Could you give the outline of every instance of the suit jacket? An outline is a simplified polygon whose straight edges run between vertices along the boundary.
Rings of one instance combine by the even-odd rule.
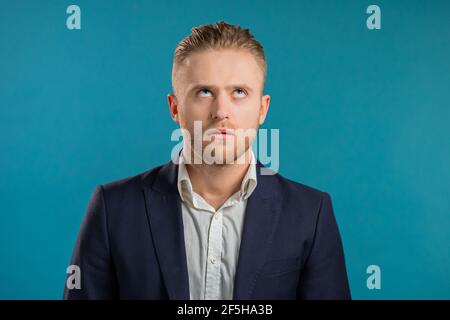
[[[71,264],[79,266],[81,273],[81,289],[64,289],[64,299],[189,299],[189,286],[180,198],[177,188],[177,166],[171,162],[131,177],[95,187],[74,248]],[[334,215],[330,196],[326,193],[287,179],[278,174],[272,175],[261,175],[262,164],[257,161],[257,186],[248,200],[244,220],[244,225],[234,283],[233,299],[351,299],[341,239]]]

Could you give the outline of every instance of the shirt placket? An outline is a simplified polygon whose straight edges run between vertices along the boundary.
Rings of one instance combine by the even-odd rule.
[[[223,218],[222,210],[218,210],[213,216],[210,226],[209,231],[208,251],[206,269],[205,298],[207,300],[216,300],[220,299],[220,286],[221,276],[220,272],[221,264],[222,244],[222,240]]]

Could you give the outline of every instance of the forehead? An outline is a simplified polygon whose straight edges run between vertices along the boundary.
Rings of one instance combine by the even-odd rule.
[[[263,79],[263,73],[257,62],[255,57],[247,50],[239,49],[210,49],[191,54],[185,61],[184,65],[181,67],[183,75],[185,88],[187,90],[199,84],[218,86],[224,86],[235,83],[241,83],[255,89],[255,90],[261,86]]]

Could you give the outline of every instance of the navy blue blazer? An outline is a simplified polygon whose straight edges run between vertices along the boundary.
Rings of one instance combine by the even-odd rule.
[[[189,299],[189,286],[180,198],[177,187],[177,166],[171,162],[131,177],[96,187],[88,206],[73,253],[71,264],[79,266],[81,273],[81,289],[64,289],[63,299]],[[287,179],[278,174],[272,175],[261,175],[262,164],[257,161],[257,186],[248,200],[244,220],[244,225],[234,283],[233,299],[351,299],[341,239],[334,215],[330,196],[326,193]]]

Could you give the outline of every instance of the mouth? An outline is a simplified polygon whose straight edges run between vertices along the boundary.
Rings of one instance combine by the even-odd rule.
[[[212,136],[216,139],[225,139],[230,138],[235,136],[234,132],[232,130],[224,128],[217,128],[219,129],[210,130],[209,136],[211,137]]]

